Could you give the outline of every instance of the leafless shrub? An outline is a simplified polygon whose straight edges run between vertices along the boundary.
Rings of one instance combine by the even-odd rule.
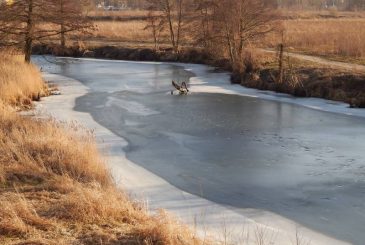
[[[247,49],[251,47],[253,42],[269,33],[274,29],[272,24],[276,19],[277,14],[274,10],[268,7],[260,0],[211,0],[207,1],[200,1],[199,10],[201,21],[197,24],[202,26],[200,35],[198,40],[206,47],[214,47],[214,52],[219,54],[228,56],[235,72],[242,73],[253,68],[246,69]]]
[[[188,7],[188,0],[148,0],[150,6],[149,8],[156,11],[161,11],[162,13],[161,18],[162,16],[162,21],[161,25],[164,23],[169,31],[169,37],[171,45],[175,53],[179,53],[179,47],[180,49],[183,26],[186,20],[186,11]]]
[[[159,48],[160,38],[162,32],[165,28],[165,24],[164,20],[161,15],[157,15],[153,7],[154,6],[151,6],[147,16],[147,24],[144,28],[144,30],[150,30],[153,38],[154,43],[154,47],[155,51],[158,51]]]

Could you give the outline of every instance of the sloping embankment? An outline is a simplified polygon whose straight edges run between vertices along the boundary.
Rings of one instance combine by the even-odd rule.
[[[38,119],[21,116],[14,112],[14,106],[21,108],[30,106],[32,100],[46,93],[45,86],[37,69],[31,65],[24,64],[21,59],[16,59],[10,54],[0,65],[0,146],[0,244],[9,244],[201,244],[190,231],[169,217],[162,211],[154,215],[149,215],[142,204],[132,201],[127,195],[117,188],[94,142],[94,136],[88,131],[74,124],[61,124],[51,119]]]

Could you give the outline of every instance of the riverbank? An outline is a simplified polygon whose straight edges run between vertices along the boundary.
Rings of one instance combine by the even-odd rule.
[[[11,111],[0,109],[0,136],[2,140],[0,150],[1,155],[0,166],[0,206],[0,244],[94,244],[98,243],[107,244],[123,243],[130,244],[152,243],[165,244],[200,244],[191,232],[162,211],[154,215],[149,214],[143,204],[136,201],[131,201],[127,194],[116,187],[94,143],[94,138],[80,127],[73,125],[61,125],[52,120],[37,120],[16,115]]]
[[[365,108],[365,66],[329,61],[322,59],[317,62],[318,58],[306,56],[302,58],[300,55],[292,54],[284,54],[282,81],[279,83],[279,65],[277,61],[271,57],[268,62],[261,64],[260,68],[252,74],[233,74],[231,80],[234,83],[240,84],[246,87],[289,94],[296,97],[313,98],[321,98],[329,100],[338,101],[347,103],[350,107],[357,108]],[[275,52],[266,54],[269,56],[275,56]]]
[[[92,58],[139,61],[151,61],[174,62],[202,64],[213,66],[220,70],[225,71],[232,72],[231,81],[236,84],[240,84],[246,87],[289,94],[298,97],[308,97],[321,98],[344,102],[355,108],[365,108],[365,72],[335,67],[320,65],[315,62],[303,61],[298,58],[290,58],[285,57],[282,82],[278,82],[278,61],[273,53],[257,52],[253,53],[254,57],[249,57],[246,65],[248,68],[246,73],[242,74],[233,71],[228,59],[216,59],[210,54],[198,49],[183,49],[179,55],[175,54],[169,49],[158,52],[147,48],[125,48],[113,46],[104,46],[86,49],[78,47],[70,47],[60,53],[60,48],[56,45],[42,45],[34,47],[34,54],[42,55],[47,54],[59,56]]]
[[[111,175],[103,157],[99,153],[94,136],[91,131],[75,123],[61,123],[43,114],[38,117],[20,116],[16,111],[33,107],[33,100],[40,100],[41,96],[47,95],[48,89],[36,67],[25,63],[13,55],[2,55],[4,59],[0,61],[0,204],[0,244],[18,244],[159,244],[202,244],[193,233],[163,211],[150,215],[144,203],[134,200],[117,185]],[[65,102],[62,95],[62,100],[57,107]]]

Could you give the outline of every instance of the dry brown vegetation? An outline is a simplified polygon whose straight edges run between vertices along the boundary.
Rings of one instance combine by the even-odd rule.
[[[284,34],[284,42],[289,51],[296,52],[294,51],[304,52],[315,55],[326,56],[339,56],[361,60],[365,58],[365,30],[365,18],[346,18],[344,19],[304,19],[288,20],[284,21],[284,25],[285,29]],[[266,47],[273,47],[281,42],[281,36],[277,34],[271,34],[265,40],[263,46]]]
[[[112,11],[108,11],[100,10],[90,11],[88,14],[88,16],[92,18],[103,17],[114,17],[131,18],[142,17],[142,18],[147,16],[148,12],[147,10],[143,10],[133,9],[135,10],[130,10]]]
[[[38,99],[46,93],[46,88],[41,78],[39,70],[33,65],[24,63],[23,60],[24,59],[21,55],[17,55],[16,52],[11,53],[0,52],[0,99],[5,103],[9,104],[13,106],[30,106],[32,100]]]
[[[124,41],[146,41],[153,42],[152,37],[148,31],[144,29],[146,21],[128,21],[124,22],[120,21],[101,21],[95,22],[96,29],[93,33],[94,36],[104,38],[115,40]]]
[[[68,125],[59,123],[52,120],[41,120],[17,115],[9,104],[22,103],[26,97],[29,101],[33,95],[43,91],[44,86],[39,72],[32,66],[7,56],[8,62],[0,62],[0,88],[9,88],[6,94],[0,93],[0,234],[0,244],[161,244],[200,244],[190,231],[170,218],[165,212],[161,212],[153,216],[149,215],[143,206],[130,200],[128,196],[116,187],[111,176],[98,152],[92,134],[74,124]],[[13,77],[17,77],[13,82],[13,88],[6,84]],[[19,73],[27,74],[22,77]],[[23,99],[12,100],[19,97]]]
[[[284,54],[282,60],[282,79],[280,79],[280,70],[279,54],[257,51],[253,54],[255,58],[248,59],[249,63],[253,67],[259,67],[246,74],[243,78],[236,74],[232,75],[232,81],[248,87],[285,93],[301,97],[314,97],[346,102],[352,107],[365,107],[365,74],[362,72],[357,72],[338,68],[334,70],[331,66],[323,65],[309,61],[305,61],[288,56]]]
[[[284,20],[285,19],[330,19],[351,18],[365,18],[365,11],[339,11],[335,9],[323,10],[319,11],[303,10],[295,10],[283,9],[282,11]]]

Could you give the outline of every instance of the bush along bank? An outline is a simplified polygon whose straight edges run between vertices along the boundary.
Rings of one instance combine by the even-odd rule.
[[[284,70],[283,68],[281,78],[277,62],[271,55],[255,53],[249,54],[247,59],[245,59],[245,72],[240,72],[233,69],[228,59],[221,58],[217,59],[211,54],[201,49],[191,48],[183,49],[179,54],[175,54],[172,49],[165,49],[158,52],[147,48],[127,48],[111,46],[104,46],[86,49],[74,46],[69,47],[62,51],[58,45],[36,45],[33,50],[33,54],[40,55],[50,55],[70,57],[76,57],[99,58],[121,60],[175,62],[203,64],[213,66],[220,70],[232,72],[231,82],[235,84],[240,84],[247,87],[284,93],[299,97],[313,97],[345,102],[355,108],[365,108],[365,74],[357,73],[324,67],[314,64],[308,64],[300,62],[295,62],[288,65]]]
[[[36,45],[33,49],[33,55],[51,55],[67,57],[92,58],[138,61],[149,61],[172,62],[190,63],[211,65],[212,66],[230,71],[231,67],[228,59],[217,59],[207,52],[200,49],[191,48],[183,49],[179,54],[175,54],[172,49],[164,49],[157,51],[147,48],[128,48],[111,46],[91,47],[86,49],[75,46],[69,47],[63,50],[57,45]]]

